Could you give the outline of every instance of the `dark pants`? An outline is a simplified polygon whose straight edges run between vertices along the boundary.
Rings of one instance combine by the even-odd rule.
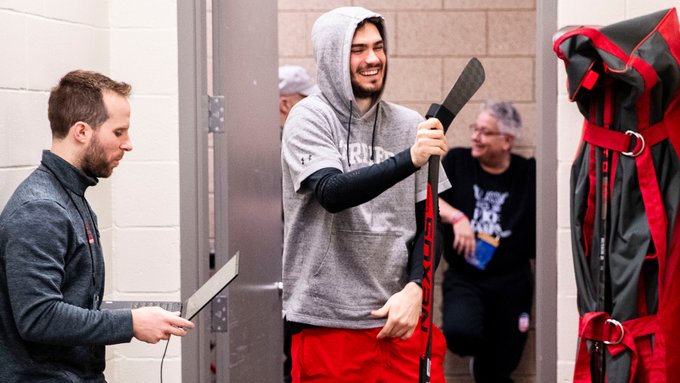
[[[496,383],[512,382],[511,375],[518,365],[527,339],[526,327],[520,330],[520,316],[530,313],[533,291],[533,276],[529,268],[508,275],[474,277],[458,274],[450,270],[446,272],[443,284],[443,330],[449,349],[460,356],[474,356],[474,380],[479,383],[491,382]]]

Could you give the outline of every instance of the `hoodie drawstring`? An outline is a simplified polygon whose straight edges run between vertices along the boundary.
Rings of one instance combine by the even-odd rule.
[[[376,112],[374,120],[372,135],[371,150],[371,161],[375,161],[375,134],[377,123],[377,121],[380,109],[380,103],[378,103],[376,107]],[[348,126],[348,130],[346,142],[346,153],[348,162],[348,166],[352,167],[351,166],[349,151],[349,143],[350,139],[352,116],[353,108],[353,104],[350,100],[350,108]]]
[[[351,165],[349,153],[349,143],[350,139],[351,125],[353,108],[353,104],[351,100],[350,101],[350,109],[349,113],[348,130],[346,142],[346,153],[348,162],[348,166],[351,167]]]
[[[371,156],[371,161],[374,161],[375,157],[374,155],[375,153],[375,134],[378,116],[380,107],[380,103],[378,103],[376,107],[376,112],[373,127],[372,137]]]

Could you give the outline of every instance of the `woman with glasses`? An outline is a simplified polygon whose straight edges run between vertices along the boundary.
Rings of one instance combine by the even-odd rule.
[[[529,260],[535,257],[535,161],[511,153],[513,146],[521,131],[521,116],[510,102],[489,100],[483,104],[474,124],[470,125],[471,143],[470,148],[455,148],[449,151],[441,163],[454,187],[440,194],[440,214],[444,224],[445,256],[448,264],[443,283],[443,329],[449,350],[462,356],[471,356],[471,370],[476,382],[512,382],[511,374],[519,363],[526,342],[533,291],[533,276]]]

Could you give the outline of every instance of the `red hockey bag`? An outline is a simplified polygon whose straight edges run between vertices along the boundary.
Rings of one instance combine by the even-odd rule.
[[[570,189],[572,248],[578,296],[579,324],[579,343],[573,382],[643,382],[666,383],[680,382],[680,225],[678,212],[680,201],[680,32],[676,10],[671,9],[601,27],[581,27],[559,32],[553,48],[566,67],[569,99],[575,102],[584,118],[579,149],[572,166]]]

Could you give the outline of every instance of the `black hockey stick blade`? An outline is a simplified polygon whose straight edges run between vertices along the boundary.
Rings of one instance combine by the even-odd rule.
[[[446,131],[455,117],[481,86],[485,80],[485,72],[481,63],[477,58],[473,57],[467,64],[448,94],[442,104],[432,104],[427,112],[426,117],[434,117],[439,119]]]

